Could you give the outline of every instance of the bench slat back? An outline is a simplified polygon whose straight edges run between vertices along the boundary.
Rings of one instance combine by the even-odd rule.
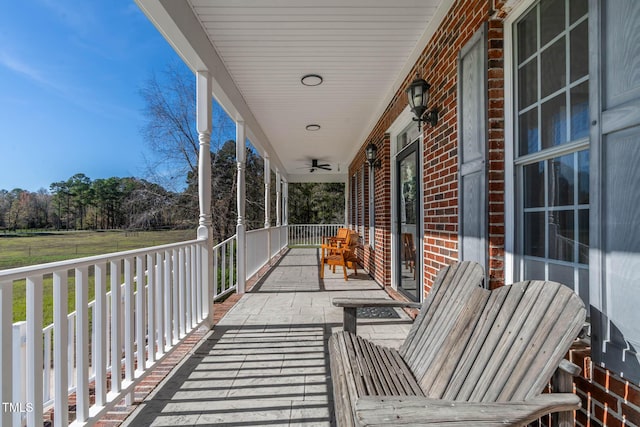
[[[450,342],[455,335],[461,332],[456,326],[461,313],[465,310],[466,303],[474,295],[482,292],[481,286],[484,279],[484,271],[479,264],[465,261],[453,264],[440,271],[405,341],[401,347],[400,353],[414,374],[419,383],[429,380],[427,374],[434,365],[440,363],[445,358],[448,351]]]
[[[470,336],[465,351],[460,358],[454,374],[444,390],[437,390],[437,396],[447,399],[490,402],[523,400],[540,394],[582,327],[586,314],[583,302],[571,289],[559,283],[547,281],[525,281],[491,291],[491,296]]]
[[[583,325],[586,314],[583,302],[571,289],[558,283],[546,281],[525,281],[491,291],[479,287],[485,274],[479,264],[462,262],[451,266],[439,275],[420,313],[400,351],[426,396],[433,398],[485,402],[521,400],[540,394]]]

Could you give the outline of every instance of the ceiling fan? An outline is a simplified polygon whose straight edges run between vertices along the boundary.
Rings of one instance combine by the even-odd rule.
[[[331,171],[332,169],[329,163],[319,163],[319,159],[312,159],[311,162],[310,171],[308,172],[313,172],[318,169],[322,169],[324,170]]]

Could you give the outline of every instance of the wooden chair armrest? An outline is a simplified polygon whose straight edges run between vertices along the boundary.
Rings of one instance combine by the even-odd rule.
[[[412,308],[420,308],[423,304],[412,302],[408,302],[376,298],[377,299],[357,298],[334,298],[332,302],[334,306],[343,308],[343,330],[349,332],[356,334],[357,330],[357,308],[372,307],[389,307]]]
[[[558,371],[564,373],[565,373],[573,377],[580,375],[581,371],[582,371],[581,367],[565,359],[563,359],[558,367]]]
[[[321,250],[325,250],[330,251],[334,253],[342,253],[348,251],[349,248],[342,247],[329,245],[321,245]]]
[[[380,298],[334,298],[332,301],[333,305],[337,307],[352,308],[375,307],[392,307],[415,308],[419,308],[423,305],[421,303],[400,301]]]
[[[360,426],[397,426],[401,425],[424,426],[445,425],[450,427],[479,425],[486,426],[517,426],[524,425],[548,413],[577,410],[581,405],[580,398],[573,394],[556,393],[541,395],[526,401],[516,402],[472,402],[440,400],[414,396],[400,397],[393,396],[360,398],[355,402],[356,417]]]
[[[334,245],[337,243],[339,244],[341,243],[345,243],[346,239],[344,238],[332,236],[322,236],[322,240],[323,244]]]

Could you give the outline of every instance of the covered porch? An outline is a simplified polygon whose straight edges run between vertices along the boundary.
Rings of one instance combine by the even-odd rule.
[[[320,3],[307,0],[135,0],[138,5],[193,72],[197,83],[199,223],[196,240],[155,248],[0,272],[0,401],[14,403],[13,411],[0,414],[1,425],[42,425],[43,412],[53,405],[56,425],[68,425],[68,393],[75,393],[76,425],[93,425],[121,398],[131,403],[134,387],[194,329],[213,326],[213,298],[235,291],[243,297],[169,380],[133,415],[141,424],[330,424],[331,398],[325,349],[327,335],[341,324],[341,312],[329,304],[333,295],[400,293],[408,300],[423,301],[440,269],[458,260],[477,261],[486,271],[485,286],[494,288],[525,279],[554,280],[569,286],[590,306],[595,347],[581,352],[580,362],[591,377],[576,378],[576,390],[585,408],[577,413],[578,426],[610,420],[640,425],[640,330],[637,326],[639,243],[637,208],[639,195],[640,78],[630,58],[637,58],[640,8],[636,1],[603,2],[596,0],[331,0]],[[359,232],[365,274],[345,283],[340,274],[319,280],[316,249],[292,250],[247,294],[247,281],[287,249],[294,229],[288,219],[288,185],[297,182],[337,182],[345,184],[345,226]],[[212,234],[211,134],[214,99],[236,124],[236,235],[214,247]],[[247,141],[264,160],[265,228],[247,231],[245,181]],[[11,323],[12,284],[24,279],[29,303],[23,353],[15,356]],[[410,321],[405,317],[381,324],[372,320],[359,333],[384,340],[401,338]],[[41,286],[51,276],[57,303],[53,329],[43,330]],[[405,90],[420,87],[425,105],[410,108]],[[74,283],[77,312],[67,318],[67,287]],[[22,381],[14,381],[22,371],[13,369],[16,359],[26,366]],[[96,303],[89,304],[88,287],[95,286]],[[20,411],[19,402],[32,403],[32,410]],[[88,391],[95,378],[95,402]],[[312,240],[327,230],[310,233]]]
[[[387,293],[366,274],[351,275],[348,282],[343,281],[341,272],[333,273],[327,268],[324,280],[319,278],[319,250],[315,248],[295,248],[288,251],[272,269],[246,294],[235,305],[153,393],[123,423],[128,426],[209,425],[333,425],[333,405],[327,343],[329,335],[342,327],[342,310],[331,305],[331,299],[337,297],[388,298]],[[400,308],[389,312],[364,314],[359,321],[359,334],[388,346],[398,347],[408,332],[411,320]]]

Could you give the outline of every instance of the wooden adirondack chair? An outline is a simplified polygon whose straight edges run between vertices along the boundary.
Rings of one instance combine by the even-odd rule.
[[[522,282],[490,291],[480,287],[484,276],[483,269],[475,263],[464,262],[448,267],[441,271],[404,343],[399,350],[378,346],[348,331],[334,333],[329,341],[329,347],[336,417],[339,426],[396,426],[405,425],[428,426],[488,426],[523,425],[545,414],[561,411],[571,411],[580,408],[580,399],[572,393],[541,394],[543,390],[582,327],[586,311],[580,298],[568,287],[554,282],[534,281]],[[402,302],[385,300],[357,300],[335,299],[333,304],[344,307],[354,316],[357,307],[376,305],[401,306]],[[345,323],[348,327],[355,326],[355,319]],[[579,374],[579,368],[574,367],[571,374]]]
[[[321,253],[320,278],[324,278],[324,268],[325,264],[331,266],[335,272],[335,266],[342,266],[345,281],[348,281],[347,271],[347,267],[352,267],[357,275],[357,264],[358,260],[355,251],[359,239],[358,234],[354,232],[350,232],[343,244],[333,245],[321,245]]]
[[[338,228],[335,236],[322,236],[322,244],[325,245],[336,246],[341,245],[345,243],[351,231],[349,228]]]

